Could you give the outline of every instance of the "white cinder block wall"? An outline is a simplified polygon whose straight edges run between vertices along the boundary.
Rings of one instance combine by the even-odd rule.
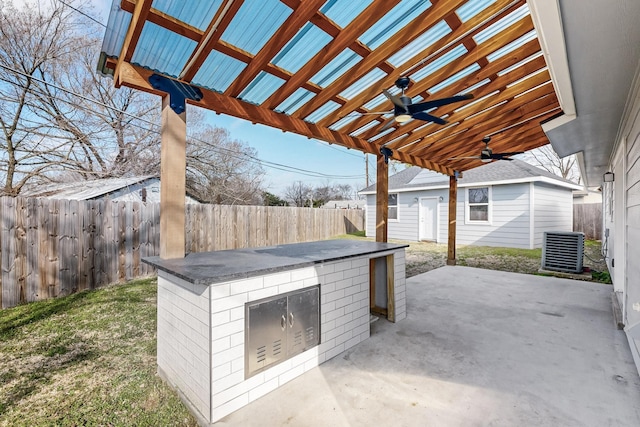
[[[394,254],[395,304],[396,321],[406,318],[405,269],[405,248],[366,256],[361,256],[273,274],[206,286],[194,285],[159,271],[158,286],[158,372],[180,393],[181,397],[203,424],[213,423],[369,337],[369,258]],[[245,380],[245,303],[311,286],[320,284],[320,321],[321,341],[320,345],[272,367]]]

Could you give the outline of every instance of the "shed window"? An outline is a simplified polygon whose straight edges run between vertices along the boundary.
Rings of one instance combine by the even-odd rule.
[[[471,222],[489,222],[490,196],[490,187],[480,187],[478,188],[468,188],[467,220]]]
[[[396,193],[394,194],[389,194],[388,197],[388,219],[391,220],[398,220],[398,194]]]

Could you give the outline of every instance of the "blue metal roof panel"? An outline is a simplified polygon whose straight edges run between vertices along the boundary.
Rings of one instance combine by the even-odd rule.
[[[537,58],[542,55],[542,51],[537,53],[527,58],[497,73],[498,77],[499,76],[506,74],[515,69]]]
[[[526,43],[536,38],[537,34],[535,30],[532,30],[514,41],[499,49],[491,54],[487,55],[487,61],[492,62],[504,56],[520,47]]]
[[[429,93],[433,94],[439,91],[472,73],[480,69],[480,67],[477,63],[473,63],[473,64],[446,79],[428,90]]]
[[[441,68],[449,64],[466,53],[467,53],[467,49],[462,45],[458,45],[450,51],[440,57],[423,68],[417,71],[410,76],[414,81],[419,81],[427,77]]]
[[[360,116],[356,114],[352,114],[344,117],[329,127],[330,129],[334,130],[338,130],[342,127],[347,125],[355,120],[360,117]]]
[[[470,87],[469,87],[458,93],[455,95],[459,95],[463,93],[472,92],[476,89],[487,84],[491,82],[491,80],[487,78],[477,83]]]
[[[340,92],[340,96],[349,99],[363,91],[365,89],[375,84],[387,74],[378,68],[375,68],[350,86],[341,93]]]
[[[192,26],[204,31],[212,19],[222,3],[222,0],[193,0],[177,2],[172,0],[153,0],[152,7],[160,11]]]
[[[224,92],[241,72],[246,67],[245,63],[236,59],[216,51],[212,51],[208,56],[201,67],[192,80],[194,84],[219,92]]]
[[[390,57],[387,61],[397,68],[417,54],[451,32],[451,29],[447,23],[442,20],[430,29]]]
[[[377,126],[381,125],[381,123],[377,121],[372,121],[350,133],[351,136],[357,136],[374,127]]]
[[[468,20],[472,18],[495,2],[497,0],[471,0],[457,9],[456,12],[458,16],[463,23],[467,22]]]
[[[357,16],[372,3],[372,0],[361,0],[357,1],[349,0],[328,0],[323,6],[320,11],[339,26],[343,28],[353,21],[353,19]]]
[[[430,7],[431,3],[427,0],[416,0],[412,1],[405,1],[401,2],[371,27],[360,37],[360,41],[372,49],[377,48],[421,13]]]
[[[351,50],[347,48],[337,56],[310,79],[310,81],[324,88],[332,83],[341,76],[348,70],[360,61],[362,57]]]
[[[121,9],[119,0],[113,0],[107,26],[107,29],[104,37],[101,51],[110,57],[118,57],[122,48],[127,31],[131,21],[132,15],[129,13]]]
[[[332,37],[313,24],[307,22],[298,32],[281,50],[272,60],[273,64],[290,72],[295,73],[319,51],[332,40]]]
[[[239,98],[255,104],[261,104],[279,88],[285,81],[282,79],[266,72],[261,71],[247,87],[240,93]]]
[[[175,77],[179,75],[191,54],[197,45],[195,41],[179,35],[150,22],[146,22],[144,26],[138,43],[133,55],[131,62],[150,69]]]
[[[500,32],[516,22],[529,15],[530,11],[526,3],[514,11],[477,34],[473,38],[476,43],[480,44],[493,37]]]
[[[363,105],[363,107],[369,110],[372,110],[386,101],[388,101],[388,99],[385,95],[381,93],[381,94],[370,100],[370,101]]]
[[[293,113],[299,108],[307,102],[312,99],[315,94],[312,92],[303,88],[299,88],[291,95],[286,99],[278,106],[277,105],[276,110],[289,114]]]
[[[332,112],[338,109],[341,105],[333,101],[329,101],[316,110],[304,119],[310,122],[314,123],[324,118]]]
[[[260,1],[245,1],[223,34],[221,39],[255,56],[293,11],[279,0],[262,0]]]

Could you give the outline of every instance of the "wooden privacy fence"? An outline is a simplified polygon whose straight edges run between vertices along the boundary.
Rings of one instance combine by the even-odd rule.
[[[0,233],[1,274],[0,279],[0,304],[3,309],[23,303],[61,296],[111,283],[124,281],[153,273],[153,269],[141,262],[141,258],[159,254],[159,204],[131,202],[85,201],[0,197],[1,228]],[[193,252],[263,246],[325,239],[337,235],[362,230],[364,226],[364,212],[360,210],[342,210],[253,206],[187,205],[186,252]]]
[[[601,240],[602,236],[602,203],[589,203],[587,204],[573,204],[573,231],[578,232],[583,232],[587,239]]]

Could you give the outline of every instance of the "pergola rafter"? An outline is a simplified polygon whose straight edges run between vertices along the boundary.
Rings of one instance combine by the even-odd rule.
[[[525,0],[497,0],[489,5],[479,0],[438,0],[426,1],[376,0],[366,4],[345,0],[266,0],[262,2],[231,0],[207,3],[157,2],[150,0],[116,0],[121,9],[113,8],[101,62],[100,71],[114,75],[115,84],[128,86],[167,97],[150,79],[155,74],[174,82],[174,88],[203,95],[186,96],[186,103],[378,156],[378,170],[383,175],[384,156],[456,177],[466,170],[480,165],[473,159],[460,158],[477,155],[481,137],[495,134],[494,147],[506,151],[526,151],[547,143],[539,122],[561,113]],[[471,91],[475,100],[441,106],[428,113],[448,119],[449,125],[441,125],[415,120],[381,131],[381,124],[389,120],[392,103],[380,94],[392,88],[399,77],[410,77],[410,84],[405,93],[416,102],[444,98]]]

